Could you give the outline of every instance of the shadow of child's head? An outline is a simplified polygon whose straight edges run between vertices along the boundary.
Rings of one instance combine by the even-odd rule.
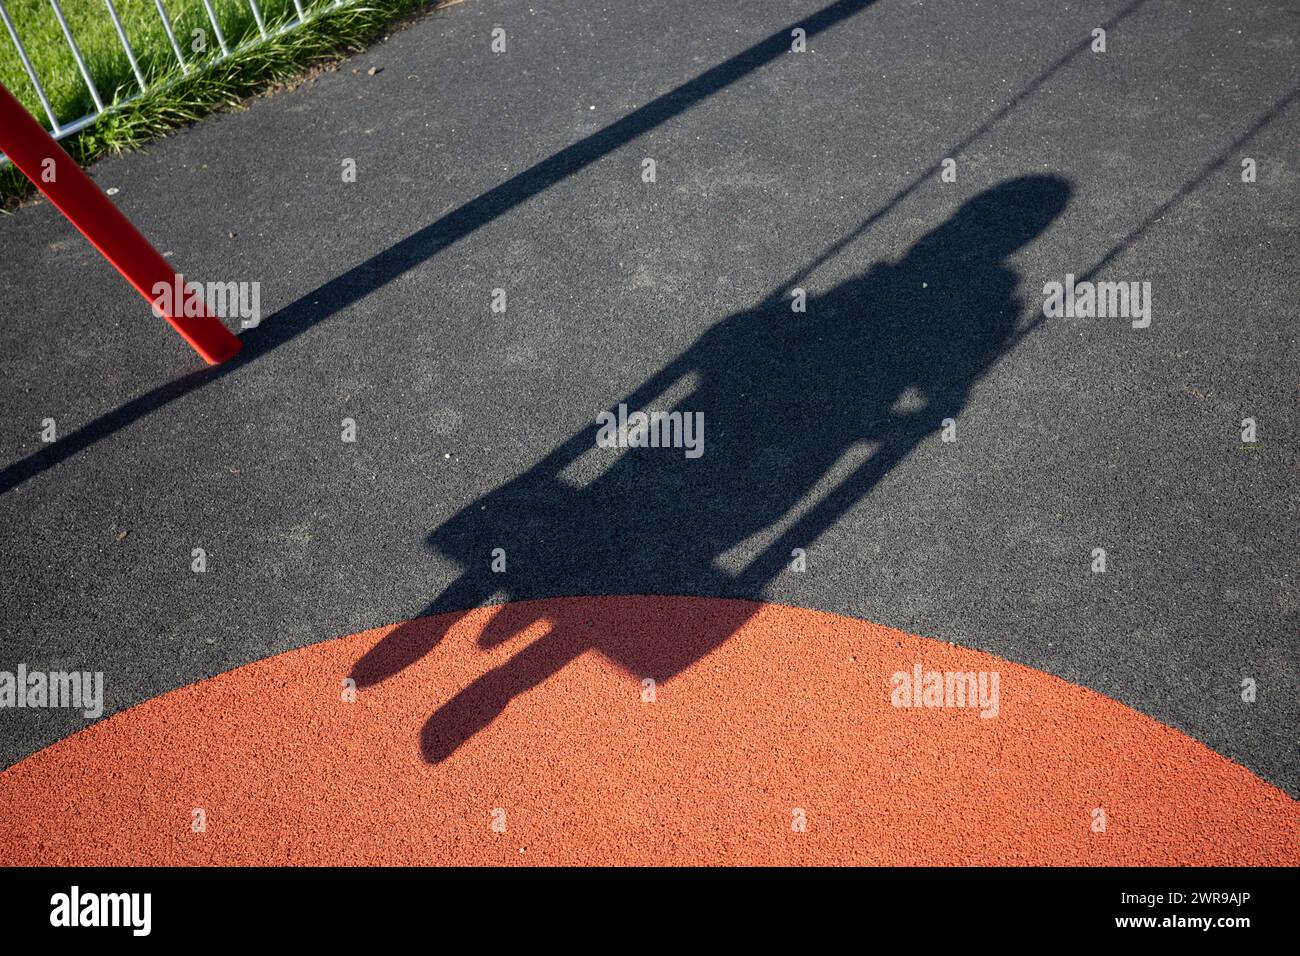
[[[1041,234],[1059,216],[1070,200],[1072,188],[1066,180],[1056,176],[1030,175],[1006,181],[981,192],[964,203],[951,217],[921,238],[908,253],[907,261],[940,258],[951,263],[971,262],[996,263],[1003,261]]]

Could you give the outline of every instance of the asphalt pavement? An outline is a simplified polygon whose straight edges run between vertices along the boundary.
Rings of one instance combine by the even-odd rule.
[[[1300,81],[1296,3],[882,1],[619,3],[470,0],[409,25],[337,69],[91,169],[94,178],[189,279],[260,283],[261,319],[235,363],[208,370],[46,202],[0,219],[0,665],[104,671],[106,714],[258,659],[372,627],[508,599],[630,594],[740,597],[838,613],[994,655],[1090,688],[1202,742],[1290,794],[1300,797],[1297,374]],[[600,448],[596,415],[620,407],[703,412],[703,451]],[[1149,284],[1150,318],[1044,315],[1044,285],[1066,279]],[[0,709],[0,765],[8,766],[87,724],[69,711]],[[699,662],[695,649],[669,660],[676,674]]]

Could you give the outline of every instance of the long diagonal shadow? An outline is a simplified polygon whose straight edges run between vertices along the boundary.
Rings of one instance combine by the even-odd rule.
[[[103,415],[66,436],[0,471],[0,495],[175,399],[234,372],[352,304],[490,222],[768,64],[790,51],[791,31],[800,26],[811,39],[871,5],[877,0],[838,0],[819,11],[788,26],[610,124],[541,161],[301,297],[241,336],[245,345],[238,357],[221,366],[199,370],[156,388]]]
[[[403,240],[294,301],[243,336],[245,345],[239,357],[219,367],[199,369],[138,396],[0,471],[0,495],[167,404],[235,372],[351,304],[470,233],[537,194],[766,65],[789,50],[790,30],[800,25],[811,38],[862,10],[876,0],[841,0],[789,26],[643,106],[631,114],[529,168]],[[1085,40],[1069,49],[1017,95],[943,155],[959,155],[1089,46]],[[886,215],[941,167],[938,159],[825,255],[830,256]],[[1134,0],[1101,26],[1109,30],[1135,12],[1148,0]]]

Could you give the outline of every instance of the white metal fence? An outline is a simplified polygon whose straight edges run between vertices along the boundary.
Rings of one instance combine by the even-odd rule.
[[[90,112],[71,121],[61,122],[52,106],[44,84],[21,39],[21,25],[15,23],[4,3],[0,0],[0,18],[46,115],[48,129],[57,140],[67,137],[90,125],[106,112],[119,108],[135,100],[150,88],[118,11],[112,0],[105,0],[105,29],[110,23],[131,68],[139,89],[106,105],[58,0],[48,0],[94,107]],[[233,55],[263,42],[269,38],[294,29],[320,15],[358,0],[327,0],[306,11],[301,0],[291,0],[296,14],[283,23],[269,27],[257,0],[245,0],[257,26],[257,35],[233,48],[229,47],[211,0],[201,0],[212,28],[219,54],[185,58],[163,0],[153,0],[159,20],[182,76],[210,68]],[[166,85],[177,80],[174,76],[157,85]],[[0,152],[0,166],[9,160]]]

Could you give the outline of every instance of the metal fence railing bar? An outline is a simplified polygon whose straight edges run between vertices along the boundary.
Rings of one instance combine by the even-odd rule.
[[[117,35],[130,64],[134,75],[143,93],[147,89],[147,85],[133,50],[112,0],[105,0],[111,18]]]
[[[260,33],[264,39],[267,35],[265,21],[258,4],[256,0],[248,0],[252,12]]]
[[[50,0],[51,5],[73,57],[95,105],[97,112],[102,113],[104,109],[104,105],[79,48],[73,36],[58,0]]]
[[[219,46],[222,52],[223,56],[229,56],[230,52],[221,29],[215,12],[212,7],[210,0],[203,0],[203,4],[218,41]]]
[[[0,0],[0,16],[3,20],[9,35],[14,43],[25,71],[33,85],[50,122],[52,130],[56,138],[62,135],[61,127],[32,63],[2,0]]]
[[[188,72],[188,65],[185,61],[175,36],[171,21],[161,0],[154,0],[155,6],[159,15],[161,23],[179,64],[183,72]]]

